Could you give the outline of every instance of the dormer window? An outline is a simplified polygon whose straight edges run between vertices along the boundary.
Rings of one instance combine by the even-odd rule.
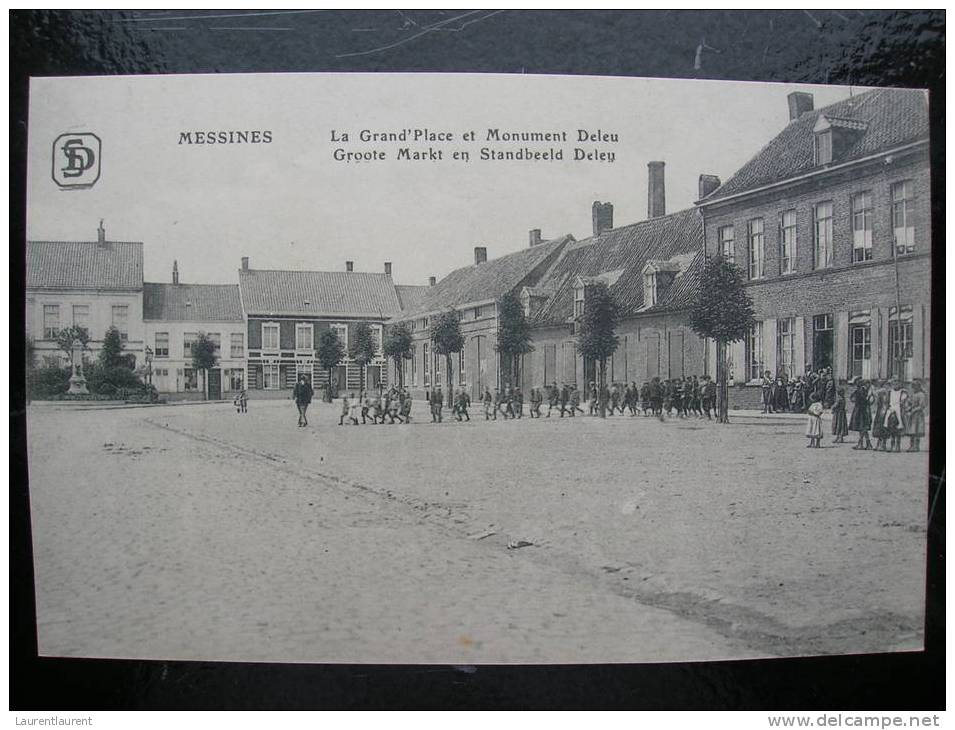
[[[582,285],[574,288],[574,317],[577,318],[583,316],[585,296],[585,287]]]
[[[815,165],[823,165],[832,163],[832,134],[831,130],[824,130],[826,131],[816,132],[814,136]]]

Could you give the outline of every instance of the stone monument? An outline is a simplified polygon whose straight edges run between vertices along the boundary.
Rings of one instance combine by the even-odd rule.
[[[73,372],[69,380],[69,388],[68,393],[76,395],[89,394],[86,384],[86,380],[82,373],[81,367],[82,357],[82,344],[75,341],[72,350],[72,368]]]

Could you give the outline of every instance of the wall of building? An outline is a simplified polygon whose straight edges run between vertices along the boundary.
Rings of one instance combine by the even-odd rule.
[[[299,375],[305,374],[317,390],[326,387],[330,375],[318,362],[316,353],[321,335],[334,325],[346,326],[346,350],[354,335],[354,330],[360,320],[337,318],[275,317],[249,315],[246,327],[248,343],[248,379],[249,391],[257,396],[267,397],[291,389]],[[362,369],[347,356],[345,360],[332,374],[332,380],[338,390],[358,391],[362,381]],[[366,367],[365,382],[369,384],[379,381],[388,384],[388,368],[383,356],[379,355]],[[279,349],[268,351],[263,349],[263,324],[279,324]],[[312,349],[296,349],[296,332],[299,325],[306,325],[312,328]],[[383,321],[367,323],[380,328],[384,332]]]
[[[86,325],[91,337],[89,345],[90,356],[95,358],[99,353],[106,330],[113,324],[112,306],[127,306],[127,337],[124,344],[127,352],[136,356],[136,364],[142,364],[144,331],[142,313],[142,292],[83,290],[69,290],[53,291],[27,290],[26,295],[26,335],[34,340],[38,362],[42,364],[42,357],[53,357],[65,362],[66,355],[58,350],[55,341],[44,336],[44,321],[43,314],[45,305],[59,305],[60,328],[71,327],[74,323],[73,306],[89,306],[89,317]]]
[[[712,255],[719,249],[718,232],[722,226],[735,226],[735,262],[747,271],[747,223],[754,218],[764,219],[764,277],[746,283],[762,333],[760,346],[748,348],[742,341],[729,346],[730,369],[733,382],[755,384],[758,370],[785,371],[791,376],[804,375],[806,368],[829,362],[837,379],[847,380],[858,374],[873,378],[887,378],[894,370],[889,338],[890,317],[895,315],[897,281],[904,318],[910,323],[912,338],[911,357],[905,366],[905,378],[929,378],[931,261],[930,196],[928,159],[924,151],[915,151],[856,166],[838,174],[820,175],[797,185],[704,207],[707,254]],[[912,181],[915,251],[898,256],[897,274],[893,250],[894,238],[891,208],[891,185],[904,180]],[[852,196],[867,191],[872,197],[872,259],[853,263]],[[829,268],[813,269],[813,205],[823,201],[833,201],[833,262]],[[795,209],[797,225],[795,271],[789,275],[780,273],[781,214]],[[853,351],[853,337],[864,337],[853,330],[868,327],[868,361],[853,356],[865,353],[862,346]],[[731,392],[731,403],[749,406],[753,398],[737,388]],[[792,339],[787,337],[779,321],[795,326]],[[831,336],[813,326],[831,326]],[[791,355],[780,350],[784,342]]]
[[[463,354],[452,356],[452,370],[453,388],[465,388],[474,400],[478,398],[486,385],[492,389],[498,385],[500,376],[498,355],[495,350],[497,326],[496,309],[494,304],[486,303],[477,307],[470,305],[459,308],[462,316],[460,327],[465,343]],[[434,356],[430,341],[430,319],[419,318],[414,321],[412,333],[413,343],[413,357],[403,363],[404,372],[403,381],[413,398],[426,398],[436,383],[440,383],[444,392],[447,388],[447,365],[445,356]],[[390,363],[392,382],[397,382],[394,372],[394,364]],[[425,365],[425,346],[427,346],[429,365]]]
[[[147,320],[144,324],[146,344],[153,352],[152,367],[152,382],[159,392],[165,394],[178,394],[202,397],[202,379],[193,371],[190,352],[186,345],[186,333],[194,336],[201,332],[208,334],[219,334],[220,340],[219,360],[217,368],[221,377],[221,386],[223,397],[241,389],[247,381],[246,366],[246,326],[244,321],[224,322],[194,322]],[[168,333],[169,340],[168,355],[163,356],[157,344],[157,333]],[[232,334],[242,335],[242,348],[232,349]]]
[[[678,312],[665,314],[650,314],[627,318],[620,322],[615,331],[619,339],[618,349],[608,362],[606,374],[608,383],[635,383],[639,385],[655,377],[665,379],[712,373],[710,346],[693,332],[688,325],[685,313]],[[596,370],[586,367],[582,356],[577,353],[574,338],[569,325],[562,327],[536,328],[533,333],[535,350],[524,356],[522,386],[525,390],[553,383],[572,383],[583,389],[589,387],[589,382],[596,377]]]

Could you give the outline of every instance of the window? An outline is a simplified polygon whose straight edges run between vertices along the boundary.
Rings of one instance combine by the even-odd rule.
[[[796,240],[796,212],[793,210],[789,210],[782,213],[780,223],[780,274],[789,274],[795,272]]]
[[[762,360],[763,344],[763,322],[757,320],[747,334],[745,342],[745,352],[746,364],[744,374],[745,380],[758,380],[762,375],[764,369]]]
[[[815,205],[813,209],[814,217],[814,260],[813,265],[815,269],[831,267],[833,262],[833,209],[831,200]]]
[[[196,372],[193,368],[184,368],[184,387],[185,391],[198,390],[198,384]]]
[[[377,357],[381,357],[383,353],[383,338],[382,325],[370,325],[370,327],[372,338],[375,344],[375,353]]]
[[[889,359],[889,372],[892,377],[905,381],[910,380],[911,368],[911,359],[913,355],[913,344],[912,311],[911,307],[902,307],[902,314],[900,318],[895,308],[891,308],[889,312],[888,347]]]
[[[914,235],[913,200],[912,182],[908,180],[891,185],[892,219],[894,238],[897,253],[901,254],[914,251],[915,247]]]
[[[213,351],[217,358],[221,353],[221,333],[211,332],[207,334],[208,339],[212,341],[214,347]]]
[[[850,378],[860,377],[864,379],[871,379],[871,316],[869,311],[849,312],[850,371]]]
[[[649,272],[644,274],[644,298],[645,306],[654,306],[657,302],[657,277],[655,272]]]
[[[813,333],[812,364],[813,370],[817,371],[823,368],[831,368],[833,364],[833,349],[834,345],[833,330],[833,319],[831,314],[821,314],[813,316]]]
[[[296,326],[296,344],[295,349],[299,351],[313,351],[313,339],[314,329],[311,323],[298,323]]]
[[[278,323],[263,323],[261,326],[261,332],[262,346],[263,350],[274,351],[279,350],[279,344],[280,340],[279,335],[280,329]]]
[[[718,228],[719,251],[721,256],[729,262],[734,264],[735,260],[734,237],[734,227],[731,225]]]
[[[423,355],[423,382],[424,386],[430,386],[431,364],[429,354],[429,346],[426,342],[422,347]]]
[[[266,363],[262,365],[263,381],[263,389],[276,390],[281,388],[280,380],[279,365],[275,363]]]
[[[157,358],[165,358],[169,357],[169,332],[155,332],[154,349],[154,356]]]
[[[184,359],[191,359],[192,355],[192,344],[197,340],[197,333],[190,333],[188,332],[183,334],[183,355]]]
[[[463,349],[458,352],[458,379],[459,385],[465,385],[466,381],[465,362],[465,353]]]
[[[821,165],[832,163],[832,138],[831,131],[818,132],[814,136],[814,149],[815,165]]]
[[[872,260],[872,201],[870,192],[863,192],[852,196],[851,200],[853,245],[852,258],[853,262]]]
[[[242,369],[232,369],[228,371],[228,377],[229,389],[232,391],[241,391],[244,386],[244,373]]]
[[[73,325],[77,327],[81,327],[89,331],[89,327],[90,309],[89,305],[73,305],[72,309],[73,321]]]
[[[412,346],[410,362],[410,381],[413,386],[418,386],[417,373],[417,346]]]
[[[574,317],[578,318],[582,316],[584,307],[585,291],[584,287],[576,287],[574,290]]]
[[[330,329],[335,332],[335,333],[345,349],[347,350],[348,344],[348,329],[346,324],[331,324]]]
[[[474,308],[474,319],[480,319],[482,315],[482,308],[481,306],[477,306],[475,307]]]
[[[125,341],[128,339],[128,305],[112,305],[112,326],[119,331],[121,339]]]
[[[792,378],[795,371],[795,318],[782,318],[777,321],[778,373],[785,373],[788,377]]]
[[[762,278],[763,274],[764,251],[763,248],[763,218],[757,218],[749,221],[747,226],[748,248],[748,271],[750,279],[757,279]]]
[[[43,305],[43,338],[48,340],[56,338],[60,327],[59,312],[59,305]]]
[[[234,359],[244,357],[244,333],[239,332],[235,332],[230,334],[230,357]]]

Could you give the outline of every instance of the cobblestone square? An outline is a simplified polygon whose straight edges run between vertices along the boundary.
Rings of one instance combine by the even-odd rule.
[[[39,645],[41,655],[261,661],[507,663],[669,661],[920,649],[923,639],[927,454],[858,452],[848,444],[806,450],[802,418],[735,415],[731,424],[621,416],[487,422],[475,413],[471,422],[434,424],[418,403],[412,425],[338,426],[337,405],[313,404],[309,428],[295,428],[295,407],[288,401],[252,401],[245,416],[223,403],[102,410],[35,405],[29,412],[31,503],[36,572]]]

